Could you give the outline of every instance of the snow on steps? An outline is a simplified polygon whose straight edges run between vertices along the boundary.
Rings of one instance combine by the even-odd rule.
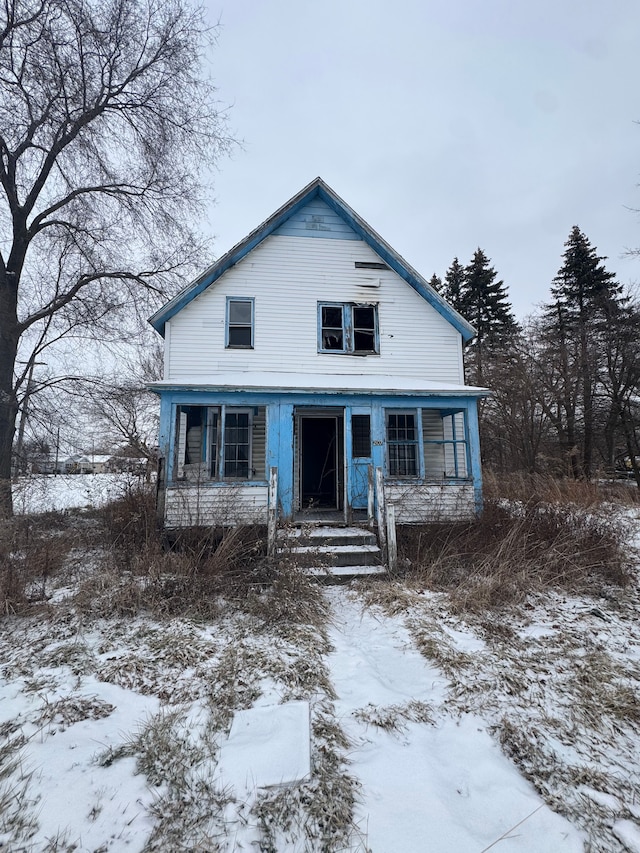
[[[364,575],[368,576],[385,575],[386,567],[382,565],[382,555],[375,536],[370,530],[357,527],[311,526],[307,524],[303,526],[279,530],[278,536],[281,550],[288,551],[293,559],[311,575],[324,579],[345,579]]]

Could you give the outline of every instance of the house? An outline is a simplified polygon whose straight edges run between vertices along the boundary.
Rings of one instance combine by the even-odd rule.
[[[449,304],[322,180],[318,177],[150,318],[150,323],[165,339],[164,378],[149,387],[160,396],[160,451],[159,510],[167,528],[196,524],[266,522],[270,512],[283,520],[316,517],[372,518],[384,495],[399,524],[474,515],[482,505],[477,403],[487,390],[464,385],[463,347],[475,331]]]

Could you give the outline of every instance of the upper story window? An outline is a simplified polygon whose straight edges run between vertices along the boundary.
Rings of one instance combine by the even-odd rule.
[[[254,344],[254,299],[248,298],[227,297],[226,327],[226,348],[253,348]]]
[[[360,355],[375,354],[379,353],[378,318],[378,306],[370,304],[338,303],[318,303],[318,351],[323,352],[336,352]]]

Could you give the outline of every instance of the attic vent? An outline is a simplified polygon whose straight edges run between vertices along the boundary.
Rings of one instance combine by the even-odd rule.
[[[383,270],[389,270],[389,267],[385,263],[379,262],[359,261],[355,261],[355,268],[358,269]]]

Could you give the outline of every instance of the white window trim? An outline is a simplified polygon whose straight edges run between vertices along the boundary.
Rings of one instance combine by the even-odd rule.
[[[254,297],[226,296],[225,327],[225,349],[232,349],[251,350],[255,348],[255,301]],[[246,345],[230,344],[229,340],[230,324],[230,304],[234,302],[250,303],[251,307],[251,345]],[[244,327],[247,324],[240,324]]]

